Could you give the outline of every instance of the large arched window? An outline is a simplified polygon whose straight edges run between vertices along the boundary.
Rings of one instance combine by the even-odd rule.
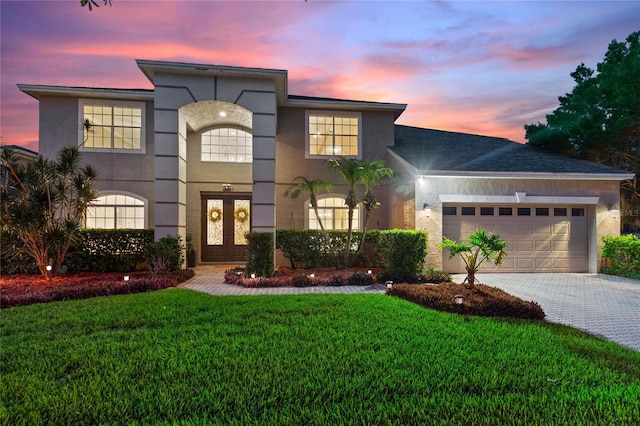
[[[345,197],[330,196],[318,199],[318,211],[320,218],[325,229],[329,229],[344,230],[348,229],[348,208],[345,204]],[[320,229],[320,227],[315,213],[313,208],[309,203],[308,212],[308,229]],[[357,231],[360,227],[359,219],[360,213],[358,208],[354,209],[353,224],[353,229]]]
[[[91,207],[87,209],[86,216],[86,228],[111,229],[144,229],[145,225],[145,204],[143,200],[128,195],[110,194],[98,197]]]
[[[230,128],[217,128],[202,133],[201,138],[201,161],[208,162],[252,163],[252,134],[240,129]]]

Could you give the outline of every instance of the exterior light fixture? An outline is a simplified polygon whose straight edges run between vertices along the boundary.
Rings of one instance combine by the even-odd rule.
[[[455,297],[455,303],[460,305],[463,304],[464,298],[465,297],[461,294],[456,294]]]
[[[391,289],[393,285],[393,281],[386,281],[386,287],[387,289]]]
[[[129,281],[129,276],[127,275],[124,276],[124,280],[125,282]]]
[[[315,275],[312,271],[309,275],[309,278],[314,278],[315,276]]]
[[[614,218],[618,218],[620,215],[620,210],[618,206],[616,205],[608,205],[608,212],[610,217]]]
[[[227,192],[232,191],[232,187],[231,184],[223,184],[222,183],[223,191]]]
[[[255,273],[251,273],[250,276],[252,279],[256,278],[256,274]]]
[[[46,268],[46,269],[49,273],[52,269],[52,266],[51,265],[47,265]]]
[[[372,270],[370,269],[368,269],[367,272],[368,275],[371,275],[372,274]]]
[[[423,209],[427,217],[430,217],[432,210],[428,203],[424,203],[423,205]]]
[[[227,115],[226,111],[220,111],[219,114],[220,117],[226,117]]]

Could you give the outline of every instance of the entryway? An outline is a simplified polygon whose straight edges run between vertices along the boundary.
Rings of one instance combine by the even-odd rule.
[[[251,195],[239,193],[206,193],[201,195],[201,215],[202,219],[201,246],[201,262],[245,262],[247,255],[247,241],[245,235],[251,228]]]

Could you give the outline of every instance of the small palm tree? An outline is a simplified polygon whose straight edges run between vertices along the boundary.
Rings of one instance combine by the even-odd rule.
[[[365,208],[365,214],[361,242],[358,250],[360,250],[364,244],[368,221],[372,210],[379,207],[380,203],[372,192],[374,187],[378,186],[384,179],[393,176],[393,170],[385,166],[384,162],[379,160],[367,162],[362,163],[363,169],[361,176],[361,181],[364,185],[365,189],[365,194],[362,202]]]
[[[354,211],[359,202],[355,192],[355,187],[362,182],[362,177],[365,170],[362,160],[344,158],[340,157],[335,159],[328,160],[328,164],[332,169],[337,171],[343,178],[349,187],[347,196],[345,200],[345,204],[348,208],[348,227],[346,247],[344,260],[346,266],[350,266],[351,242],[353,230],[353,221]]]
[[[502,264],[507,254],[504,250],[507,246],[507,242],[502,240],[499,234],[492,232],[487,232],[483,229],[479,229],[469,236],[468,242],[458,243],[445,237],[443,243],[440,244],[441,248],[450,248],[449,258],[459,254],[465,264],[465,269],[468,275],[463,282],[467,288],[473,288],[476,281],[475,275],[483,261],[493,261],[498,267]]]
[[[320,178],[314,179],[309,179],[303,176],[299,176],[295,178],[296,183],[286,190],[284,195],[293,199],[297,199],[303,191],[309,193],[310,199],[310,203],[313,209],[320,227],[323,233],[325,229],[318,211],[318,207],[317,196],[321,190],[329,192],[333,189],[333,184],[326,180]]]

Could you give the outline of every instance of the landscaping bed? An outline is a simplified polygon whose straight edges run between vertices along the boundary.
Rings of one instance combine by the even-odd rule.
[[[193,270],[183,270],[175,272],[154,273],[148,272],[114,273],[83,273],[58,276],[48,279],[41,275],[3,275],[0,279],[0,307],[4,308],[31,304],[36,303],[78,299],[99,296],[134,293],[162,289],[175,286],[194,276]],[[129,279],[124,281],[126,275]]]
[[[443,282],[436,285],[425,284],[421,285],[395,284],[385,292],[389,295],[396,296],[415,303],[424,307],[437,310],[462,314],[490,317],[508,317],[528,319],[544,319],[545,314],[540,305],[532,301],[524,301],[498,288],[477,284],[471,290],[460,284]],[[461,303],[456,300],[456,296],[462,296]]]

